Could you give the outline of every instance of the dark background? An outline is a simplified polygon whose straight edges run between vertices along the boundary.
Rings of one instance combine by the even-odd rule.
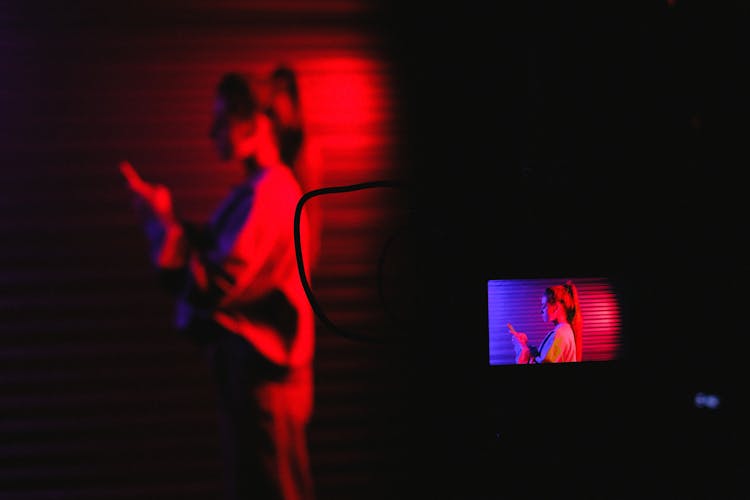
[[[400,63],[405,118],[409,125],[408,164],[417,166],[421,247],[418,266],[424,281],[424,307],[413,359],[416,389],[423,399],[413,427],[422,437],[429,465],[422,483],[451,498],[495,498],[512,492],[567,493],[592,497],[740,497],[739,474],[744,460],[738,457],[740,391],[748,267],[745,255],[747,220],[743,179],[747,158],[747,7],[738,2],[542,2],[487,5],[459,2],[405,12],[395,5],[391,8],[396,60]],[[626,348],[622,360],[604,365],[587,364],[571,367],[487,367],[486,279],[513,277],[572,277],[609,276],[621,290]],[[695,407],[696,394],[716,394],[722,403],[714,410]]]

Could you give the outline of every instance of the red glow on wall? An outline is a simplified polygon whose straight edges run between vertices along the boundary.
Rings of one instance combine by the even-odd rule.
[[[0,329],[4,336],[3,365],[8,375],[5,435],[14,437],[0,451],[19,460],[6,474],[18,495],[53,495],[66,490],[97,498],[117,498],[121,474],[140,497],[218,498],[220,471],[215,435],[214,386],[189,344],[171,334],[174,305],[154,280],[142,232],[117,166],[122,159],[130,160],[147,181],[168,185],[181,216],[190,221],[204,222],[244,172],[218,160],[208,135],[216,83],[225,72],[239,72],[261,85],[275,66],[282,63],[296,69],[307,130],[321,148],[320,187],[392,178],[399,166],[391,156],[396,101],[392,98],[389,63],[378,51],[381,43],[369,33],[368,3],[357,0],[228,1],[132,2],[122,9],[109,2],[86,1],[58,8],[34,9],[30,3],[14,2],[0,32],[4,84],[0,97],[4,167],[8,168],[0,193],[0,200],[9,215],[0,224],[9,234],[2,248],[5,311]],[[389,408],[394,400],[382,385],[392,369],[382,354],[342,339],[320,325],[316,332],[315,420],[310,430],[310,451],[320,498],[355,498],[386,482],[376,465],[392,461],[388,447],[377,446],[384,432],[394,435],[388,419],[370,412]],[[310,199],[323,208],[322,250],[312,286],[326,314],[342,328],[380,336],[389,335],[376,279],[379,256],[390,235],[391,208],[377,190]],[[106,478],[95,483],[70,477],[59,457],[70,457],[84,478]],[[59,437],[39,448],[39,436],[52,433]],[[150,460],[125,460],[134,451]]]
[[[346,150],[359,150],[363,148],[380,147],[386,141],[384,124],[394,119],[389,113],[393,103],[387,91],[390,87],[387,69],[381,61],[354,56],[342,56],[307,61],[306,64],[314,64],[317,70],[306,73],[304,82],[307,99],[305,111],[309,118],[311,130],[318,132],[325,147]],[[331,128],[337,125],[341,127],[335,137],[330,134]]]
[[[615,293],[607,284],[581,284],[580,303],[584,319],[583,335],[584,339],[584,360],[593,361],[611,360],[617,357],[620,343],[621,325],[621,314]]]

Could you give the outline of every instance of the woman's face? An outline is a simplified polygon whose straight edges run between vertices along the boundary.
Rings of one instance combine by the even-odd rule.
[[[549,303],[546,294],[542,295],[541,302],[541,308],[542,318],[544,322],[552,321],[555,317],[556,310],[558,305],[553,303]]]
[[[225,161],[235,158],[244,158],[251,155],[255,152],[254,146],[256,141],[252,140],[255,134],[256,124],[256,120],[251,118],[245,119],[240,119],[230,116],[227,110],[227,103],[223,98],[217,97],[215,101],[214,112],[214,119],[210,131],[210,136],[214,142],[217,150],[221,159]]]

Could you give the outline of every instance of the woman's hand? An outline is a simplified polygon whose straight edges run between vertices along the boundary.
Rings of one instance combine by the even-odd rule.
[[[530,350],[528,344],[528,338],[526,334],[522,332],[517,332],[512,325],[513,324],[507,323],[515,353],[516,361],[517,364],[524,364],[528,363],[530,356]]]
[[[142,179],[129,162],[124,161],[120,163],[120,171],[125,178],[129,188],[135,195],[137,203],[144,205],[158,218],[164,223],[168,224],[175,221],[171,194],[169,190],[166,186],[159,184],[152,184],[147,182]]]

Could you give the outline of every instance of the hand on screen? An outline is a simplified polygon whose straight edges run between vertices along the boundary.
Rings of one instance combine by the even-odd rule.
[[[516,364],[523,364],[528,363],[530,356],[530,349],[527,343],[528,339],[525,333],[516,331],[512,324],[508,323],[508,328],[511,335],[511,338],[515,354]]]
[[[521,332],[517,332],[511,323],[508,323],[507,326],[508,326],[509,332],[513,337],[516,340],[521,343],[526,344],[528,340],[527,336],[525,333]]]

